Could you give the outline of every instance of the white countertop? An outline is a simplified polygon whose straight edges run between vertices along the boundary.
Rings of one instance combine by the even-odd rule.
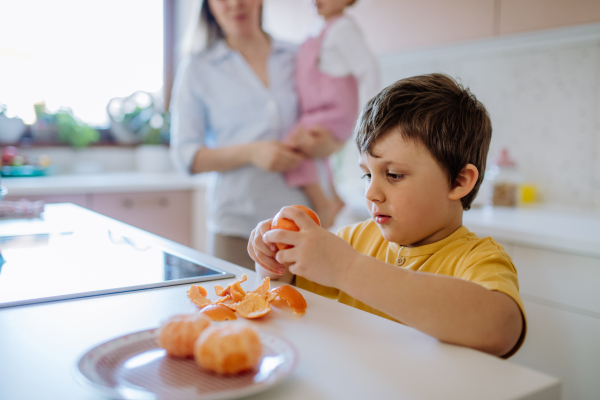
[[[509,208],[495,207],[493,208],[472,209],[463,214],[463,224],[480,237],[489,236],[499,241],[517,244],[521,244],[546,249],[600,258],[600,214],[594,212],[570,209],[542,207],[532,208]]]
[[[208,178],[208,174],[202,174],[191,176],[180,173],[150,173],[128,172],[113,172],[100,174],[71,174],[37,177],[11,178],[3,178],[2,183],[8,190],[8,196],[15,196],[93,193],[166,191],[173,190],[191,190],[204,187]]]
[[[308,304],[306,314],[299,318],[284,310],[275,308],[266,317],[252,322],[260,329],[285,338],[298,349],[300,363],[289,379],[274,388],[249,398],[256,399],[350,399],[381,398],[466,400],[471,399],[560,399],[560,385],[557,379],[507,361],[472,350],[442,343],[411,328],[302,290]],[[174,314],[196,311],[186,296],[187,284],[163,288],[35,305],[0,309],[0,397],[8,399],[99,399],[103,397],[87,391],[76,382],[71,373],[75,363],[86,350],[109,339],[140,330],[156,327],[162,320]],[[115,224],[129,235],[155,242],[185,256],[212,264],[237,275],[246,272],[249,278],[243,287],[252,288],[260,283],[256,274],[188,248],[146,233],[72,205],[48,205],[44,221],[29,220],[18,229],[18,221],[0,221],[0,233],[43,229],[46,223],[52,230],[65,223],[71,230],[79,224],[114,228]],[[227,280],[218,283],[223,286],[233,281]],[[210,289],[215,283],[203,284]],[[215,296],[209,289],[209,297]]]

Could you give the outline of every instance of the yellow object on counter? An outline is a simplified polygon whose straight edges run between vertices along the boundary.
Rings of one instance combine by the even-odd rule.
[[[535,203],[537,198],[537,189],[535,185],[531,184],[520,184],[519,187],[519,203],[525,205]]]

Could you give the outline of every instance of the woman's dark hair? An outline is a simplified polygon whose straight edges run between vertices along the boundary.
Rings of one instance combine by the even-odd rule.
[[[448,174],[449,183],[453,186],[461,170],[469,163],[474,165],[479,171],[479,177],[472,191],[461,199],[464,210],[468,210],[483,180],[492,132],[491,121],[485,108],[470,91],[448,76],[441,74],[431,74],[402,79],[384,89],[367,103],[362,112],[356,127],[356,143],[360,152],[372,155],[372,148],[377,140],[391,132],[396,132],[405,138],[415,140],[423,144]]]
[[[211,47],[220,39],[224,39],[224,33],[213,14],[210,8],[208,0],[203,0],[200,15],[201,20],[205,23],[207,31],[207,47]]]
[[[210,8],[208,0],[203,0],[201,9],[200,14],[200,18],[202,22],[206,25],[207,33],[207,48],[211,47],[219,40],[225,38],[225,34],[213,14]],[[260,20],[259,22],[262,30],[262,15],[263,7],[261,4],[260,13]]]

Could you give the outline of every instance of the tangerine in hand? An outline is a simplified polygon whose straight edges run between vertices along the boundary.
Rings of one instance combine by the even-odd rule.
[[[281,217],[280,212],[278,212],[274,218],[271,224],[271,229],[282,229],[292,231],[299,231],[299,228],[292,220]],[[309,215],[312,220],[320,226],[320,222],[319,218],[315,212],[309,208],[305,206],[301,205],[292,205],[291,207],[297,208]],[[281,250],[287,249],[293,247],[293,246],[281,243],[275,243],[278,249]]]

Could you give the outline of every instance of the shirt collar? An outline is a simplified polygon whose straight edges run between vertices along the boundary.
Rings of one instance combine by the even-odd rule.
[[[417,256],[432,254],[438,251],[450,243],[470,233],[470,232],[465,226],[461,226],[450,235],[447,237],[437,242],[421,246],[413,247],[403,247],[395,243],[390,243],[390,250],[394,251],[400,256],[410,257]]]
[[[236,51],[230,48],[226,43],[224,39],[220,39],[208,50],[207,55],[210,61],[217,63],[236,53]],[[280,41],[273,39],[269,34],[269,38],[271,42],[271,54],[278,54],[287,52],[292,50],[292,46]]]

